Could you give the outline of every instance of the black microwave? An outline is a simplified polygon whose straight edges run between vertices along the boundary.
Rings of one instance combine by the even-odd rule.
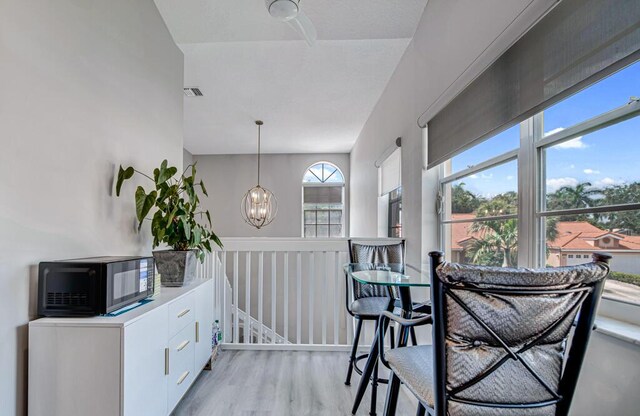
[[[152,295],[154,290],[154,257],[93,257],[95,258],[74,259],[40,263],[38,285],[38,316],[61,317],[95,316],[110,313],[139,301]]]

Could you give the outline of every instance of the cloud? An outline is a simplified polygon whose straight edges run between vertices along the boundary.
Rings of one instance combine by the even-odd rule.
[[[505,178],[508,180],[513,180],[515,177],[513,175],[509,175]]]
[[[477,174],[473,174],[468,177],[471,179],[489,179],[493,178],[493,173],[487,173],[489,174],[481,173],[479,175]]]
[[[575,169],[575,164],[572,164],[568,167],[571,169]]]
[[[553,146],[554,149],[583,149],[589,146],[582,141],[582,135],[575,138],[558,144]],[[563,126],[550,130],[543,135],[546,137],[564,130]]]
[[[600,172],[599,170],[589,169],[591,168],[587,168],[582,171],[586,174],[600,174]]]
[[[582,141],[582,136],[580,136],[575,138],[558,144],[554,146],[553,147],[553,148],[564,149],[583,149],[588,147],[588,145],[583,142]]]
[[[608,177],[606,177],[601,180],[597,181],[595,184],[596,187],[604,187],[622,184],[624,181],[615,180],[615,179]]]
[[[579,181],[575,178],[571,177],[564,177],[562,178],[554,178],[546,180],[546,187],[547,192],[554,192],[563,187],[568,186],[574,186],[578,185]]]
[[[564,130],[563,126],[558,128],[556,128],[544,133],[544,135],[545,137],[559,132]]]

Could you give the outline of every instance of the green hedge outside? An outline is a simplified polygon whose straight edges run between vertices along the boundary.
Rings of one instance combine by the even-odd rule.
[[[638,286],[640,286],[640,275],[611,271],[609,275],[609,279],[610,279],[627,283],[632,284]]]

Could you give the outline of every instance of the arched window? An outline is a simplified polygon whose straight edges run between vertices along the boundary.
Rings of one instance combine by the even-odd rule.
[[[302,182],[303,187],[302,191],[303,226],[302,235],[306,238],[338,238],[344,236],[344,174],[334,165],[327,162],[318,162],[309,167],[305,172]]]

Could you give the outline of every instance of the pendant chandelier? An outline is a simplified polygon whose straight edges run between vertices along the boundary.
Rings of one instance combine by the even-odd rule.
[[[257,185],[249,190],[244,196],[241,203],[241,213],[245,222],[258,229],[268,225],[274,220],[277,213],[277,199],[273,193],[260,185],[260,145],[262,121],[258,120],[254,123],[258,126],[258,138],[257,169],[258,173],[257,180]]]

